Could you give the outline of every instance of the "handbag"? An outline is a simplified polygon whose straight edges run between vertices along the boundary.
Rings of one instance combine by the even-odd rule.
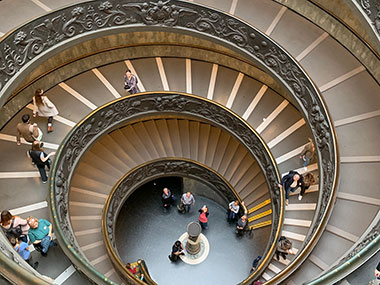
[[[14,225],[14,220],[13,218],[9,229],[2,228],[5,230],[5,234],[7,237],[12,236],[16,237],[14,238],[19,238],[23,233],[22,228],[21,230],[21,225],[19,225],[16,227],[12,226]]]

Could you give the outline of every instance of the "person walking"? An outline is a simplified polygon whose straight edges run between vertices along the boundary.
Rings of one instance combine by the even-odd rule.
[[[198,219],[199,223],[201,226],[203,230],[209,229],[208,228],[208,219],[209,213],[208,208],[205,204],[198,212],[200,213]]]
[[[29,247],[27,243],[22,241],[20,243],[15,236],[9,236],[8,239],[11,244],[14,248],[25,261],[36,270],[38,268],[39,262],[33,262],[33,260]]]
[[[308,138],[309,141],[305,146],[302,151],[300,155],[300,159],[303,161],[303,165],[306,172],[308,164],[313,160],[315,153],[315,147],[313,142],[311,138]]]
[[[295,192],[298,187],[304,187],[304,183],[302,175],[301,176],[298,172],[291,170],[288,174],[283,177],[282,178],[280,183],[278,186],[285,191],[285,195],[286,199],[285,202],[286,206],[288,205],[289,201],[289,195],[290,191]]]
[[[192,196],[191,192],[187,192],[182,195],[181,200],[182,203],[185,211],[187,214],[190,210],[191,206],[195,204],[195,200],[193,194]]]
[[[22,117],[22,122],[18,123],[16,129],[17,127],[17,135],[16,137],[17,145],[21,145],[21,138],[26,139],[24,140],[31,143],[37,140],[41,140],[43,134],[36,123],[32,124],[31,125],[30,119],[30,115],[26,114],[25,113]]]
[[[1,221],[0,223],[6,236],[13,236],[19,240],[27,243],[28,241],[28,232],[30,228],[26,220],[25,220],[18,216],[13,216],[9,211],[5,210],[1,212]]]
[[[53,120],[53,116],[54,116],[58,115],[58,111],[54,104],[49,100],[47,96],[44,95],[44,91],[41,89],[37,89],[33,98],[33,103],[34,107],[33,112],[33,116],[35,117],[38,115],[42,117],[47,117],[48,119],[48,133],[53,132],[52,122]]]
[[[137,78],[134,74],[133,75],[129,69],[127,69],[125,74],[124,77],[124,89],[130,93],[131,94],[141,93],[140,92],[140,90],[137,84],[138,82]]]
[[[289,239],[284,236],[281,236],[279,240],[279,243],[275,252],[277,260],[281,259],[280,258],[280,255],[285,261],[288,254],[293,254],[292,247],[292,243]]]
[[[39,141],[34,141],[32,144],[32,149],[28,151],[28,153],[31,158],[33,162],[37,167],[40,173],[41,178],[43,183],[47,183],[47,176],[45,167],[46,167],[50,170],[51,161],[50,158],[51,156],[55,155],[55,151],[48,154],[46,154],[42,148],[43,147],[43,143]]]
[[[239,202],[240,201],[236,200],[229,203],[229,207],[227,212],[228,216],[227,218],[228,222],[232,222],[235,221],[238,214],[240,208],[239,206]]]
[[[181,242],[182,241],[177,240],[172,247],[172,250],[171,255],[168,256],[169,259],[173,262],[179,261],[178,260],[180,255],[184,255],[185,253],[184,247],[183,246]]]

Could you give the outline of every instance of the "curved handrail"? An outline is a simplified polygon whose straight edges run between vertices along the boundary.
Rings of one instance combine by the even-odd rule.
[[[102,136],[130,121],[147,116],[162,115],[190,116],[213,124],[227,131],[237,139],[253,155],[261,169],[265,174],[272,201],[272,215],[273,223],[271,236],[264,254],[267,263],[274,254],[274,245],[279,237],[282,226],[282,220],[284,208],[283,203],[283,196],[278,187],[279,175],[275,161],[265,143],[255,130],[230,110],[220,104],[198,96],[176,92],[146,92],[116,99],[94,110],[72,129],[58,149],[51,173],[50,184],[50,200],[54,226],[57,228],[56,234],[70,258],[76,264],[87,264],[89,276],[102,279],[102,283],[110,281],[96,271],[86,260],[77,243],[71,227],[69,212],[69,197],[70,182],[75,168],[81,157],[93,143]],[[257,271],[248,278],[255,277],[261,272]],[[266,265],[263,261],[261,269]]]
[[[155,285],[158,284],[154,282],[151,277],[147,268],[146,264],[144,260],[139,259],[137,262],[140,268],[140,270],[144,275],[144,279],[143,281],[147,284],[151,285]]]
[[[121,208],[129,196],[140,187],[152,180],[163,177],[172,176],[189,177],[193,179],[201,181],[213,189],[227,198],[227,201],[237,200],[241,203],[242,201],[237,193],[230,183],[214,170],[207,166],[199,162],[183,158],[164,158],[147,162],[132,169],[121,178],[115,185],[109,194],[103,209],[102,220],[102,231],[107,251],[113,264],[117,267],[118,271],[126,278],[133,278],[132,274],[124,267],[116,245],[115,239],[116,223]]]
[[[44,285],[53,284],[53,280],[49,277],[42,275],[30,266],[16,251],[11,245],[6,237],[2,231],[0,231],[0,271],[3,276],[17,284]]]
[[[85,2],[58,10],[38,18],[11,32],[0,43],[0,57],[4,64],[0,66],[0,103],[3,103],[16,84],[20,74],[29,70],[40,60],[50,55],[55,49],[71,42],[85,40],[87,36],[93,36],[98,32],[109,32],[130,27],[136,28],[169,29],[179,32],[184,32],[207,38],[236,51],[250,60],[261,66],[287,89],[303,114],[311,129],[317,152],[319,164],[321,188],[317,214],[314,219],[304,247],[300,255],[287,268],[278,275],[281,280],[300,265],[310,252],[323,232],[332,209],[335,198],[336,184],[338,173],[336,138],[331,120],[322,98],[314,84],[307,74],[290,55],[266,35],[244,22],[230,15],[197,4],[176,0],[142,2],[142,0],[129,1],[123,0],[98,1]],[[70,228],[68,223],[65,228]],[[62,212],[63,216],[68,213]]]
[[[334,284],[342,279],[351,273],[353,267],[355,268],[359,267],[370,258],[380,250],[379,244],[380,240],[380,211],[379,211],[373,223],[369,228],[370,229],[349,251],[342,260],[339,261],[338,264],[329,269],[320,276],[311,281],[304,283],[308,285],[313,285]]]
[[[326,32],[343,46],[360,62],[364,65],[371,76],[379,83],[380,81],[379,73],[376,64],[380,58],[380,55],[377,49],[368,42],[355,30],[346,23],[339,17],[315,0],[295,0],[291,1],[283,0],[272,0],[288,8],[294,12],[305,18]],[[356,0],[347,0],[346,3]],[[355,37],[355,41],[351,39]]]

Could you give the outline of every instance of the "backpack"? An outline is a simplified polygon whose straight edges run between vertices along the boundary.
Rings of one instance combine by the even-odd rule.
[[[9,229],[2,228],[5,234],[7,237],[12,236],[16,237],[14,238],[19,238],[23,233],[22,228],[21,230],[21,225],[19,225],[16,227],[12,226],[14,225],[14,220],[13,218]]]

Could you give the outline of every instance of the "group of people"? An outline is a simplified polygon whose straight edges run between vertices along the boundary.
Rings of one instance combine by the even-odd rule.
[[[308,172],[302,175],[295,170],[291,170],[289,173],[283,176],[279,185],[280,188],[285,191],[285,204],[288,205],[290,192],[294,192],[300,187],[300,192],[297,199],[301,201],[306,191],[310,186],[317,181],[312,173]],[[286,236],[281,236],[278,243],[275,254],[277,260],[280,260],[281,256],[285,261],[288,254],[295,254],[292,247],[292,243]],[[313,142],[309,137],[309,142],[305,146],[302,151],[299,157],[303,163],[304,170],[307,171],[307,167],[315,158],[315,147]]]
[[[243,216],[242,214],[240,218],[238,215],[239,215],[240,208],[238,199],[229,203],[227,211],[227,220],[229,223],[236,222],[236,232],[240,237],[244,232],[248,221],[247,216],[248,212],[244,202],[241,202],[241,203],[243,210]]]
[[[244,214],[239,218],[239,212],[240,208],[238,200],[230,202],[227,211],[227,219],[229,223],[236,222],[236,233],[240,235],[244,232],[247,224],[247,209],[243,201],[241,204],[244,210]],[[187,213],[190,211],[191,207],[195,205],[195,200],[194,196],[191,192],[187,192],[182,194],[181,198],[177,206],[178,211],[182,213]],[[165,210],[168,210],[172,204],[176,202],[176,197],[168,188],[164,188],[161,197],[162,205]],[[198,221],[203,231],[208,229],[208,224],[209,210],[207,205],[203,205],[201,209],[198,210]],[[173,244],[171,253],[168,258],[173,262],[178,260],[179,256],[185,254],[185,250],[180,240],[178,240]]]
[[[53,231],[51,223],[44,219],[38,219],[31,216],[26,219],[24,219],[18,216],[14,216],[7,210],[1,211],[1,219],[0,224],[3,231],[11,244],[24,260],[36,270],[38,266],[38,262],[34,262],[31,253],[30,245],[32,244],[35,250],[41,253],[42,256],[46,257],[48,252],[49,248],[57,245],[53,239]]]
[[[291,170],[289,173],[283,176],[279,185],[280,188],[285,191],[285,204],[288,205],[289,203],[289,198],[290,192],[295,192],[300,187],[300,192],[298,196],[298,200],[302,200],[303,197],[306,191],[310,186],[317,181],[312,173],[308,172],[302,175],[295,170]],[[308,164],[315,158],[315,147],[311,139],[309,139],[309,143],[306,145],[301,153],[300,158],[303,162],[303,165],[306,172]]]
[[[42,141],[43,133],[36,123],[31,123],[30,116],[28,113],[21,116],[21,122],[17,124],[17,132],[16,141],[17,145],[21,145],[21,138],[32,144],[31,149],[27,151],[27,155],[32,161],[32,162],[38,169],[43,183],[47,182],[46,168],[50,170],[51,161],[50,157],[56,153],[54,152],[47,154],[43,149],[43,143]],[[58,115],[58,111],[54,104],[44,94],[43,89],[37,89],[33,101],[34,108],[33,111],[33,117],[39,116],[48,118],[48,123],[47,127],[48,133],[53,132],[52,120],[54,116]]]

